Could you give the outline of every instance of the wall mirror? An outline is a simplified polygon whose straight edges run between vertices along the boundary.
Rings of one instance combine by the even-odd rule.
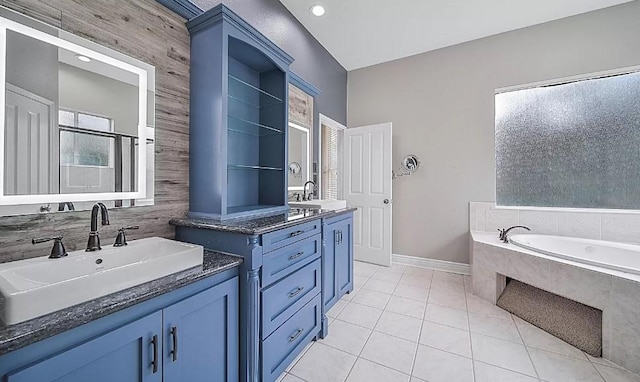
[[[26,214],[90,208],[95,201],[104,201],[110,208],[153,204],[154,103],[155,73],[153,66],[12,11],[0,7],[0,98],[5,107],[0,110],[0,146],[2,150],[0,170],[0,215]]]
[[[311,179],[310,174],[310,133],[309,129],[293,123],[289,123],[288,134],[288,160],[289,164],[288,169],[288,190],[302,191],[305,183]]]
[[[291,193],[297,193],[303,190],[305,182],[313,179],[312,171],[313,155],[313,110],[314,96],[297,86],[289,84],[289,110],[288,115],[289,119],[288,136],[288,191]],[[297,83],[301,86],[306,85],[299,79]]]

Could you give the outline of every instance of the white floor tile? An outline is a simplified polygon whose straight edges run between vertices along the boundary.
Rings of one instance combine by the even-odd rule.
[[[422,324],[422,320],[403,315],[396,313],[385,311],[382,314],[374,330],[400,338],[417,343],[419,338]]]
[[[406,285],[398,284],[393,293],[393,295],[412,299],[423,302],[427,302],[429,291],[428,289],[411,286]]]
[[[360,354],[372,331],[373,330],[339,320],[334,320],[329,326],[329,335],[324,339],[319,340],[319,342],[357,356]]]
[[[371,278],[366,282],[362,288],[388,294],[392,294],[397,284],[396,282],[385,281],[383,280],[379,280]]]
[[[602,378],[591,363],[587,361],[583,361],[570,357],[568,357],[538,349],[533,348],[529,348],[529,353],[541,379],[549,382],[586,381],[603,382]]]
[[[358,275],[354,275],[354,288],[358,289],[363,287],[362,286],[369,280],[369,277],[360,276]]]
[[[373,329],[383,311],[382,310],[353,302],[350,302],[337,317],[340,320],[361,326],[366,328]]]
[[[404,274],[400,280],[399,279],[399,284],[404,285],[416,287],[424,289],[429,289],[431,282],[431,275],[425,276],[427,275],[422,275]]]
[[[403,275],[404,269],[385,268],[381,268],[374,273],[370,278],[381,280],[388,281],[396,283],[401,279]]]
[[[468,331],[447,326],[427,321],[423,323],[420,339],[420,344],[425,345],[456,354],[471,358],[471,350],[470,335]]]
[[[437,271],[433,273],[432,283],[446,283],[464,288],[463,275],[446,272]]]
[[[518,343],[522,343],[519,332],[511,318],[507,319],[503,319],[474,313],[469,313],[469,319],[470,331],[505,340]]]
[[[359,289],[355,289],[351,292],[346,294],[341,297],[341,300],[349,301],[353,299],[353,298],[358,292],[361,288]]]
[[[360,356],[366,359],[391,368],[406,374],[410,374],[413,361],[417,346],[417,344],[412,342],[374,331],[365,346]]]
[[[344,381],[356,360],[356,357],[352,355],[319,343],[315,343],[291,370],[290,374],[309,382]]]
[[[335,318],[344,308],[348,303],[349,301],[341,299],[340,299],[326,313],[328,317],[330,317]]]
[[[473,373],[472,359],[456,355],[432,348],[426,346],[420,345],[418,349],[412,374],[419,378],[432,382],[468,381],[473,382],[474,378]]]
[[[392,295],[366,289],[362,289],[364,290],[359,291],[357,295],[351,301],[380,309],[384,309],[391,296]]]
[[[602,365],[595,365],[596,368],[604,378],[606,382],[640,382],[640,376],[634,374],[627,371],[623,369],[610,367]]]
[[[527,346],[549,351],[583,360],[587,360],[585,355],[582,351],[537,327],[519,318],[514,316],[514,320],[524,341]]]
[[[467,309],[465,294],[462,292],[455,292],[451,290],[445,289],[437,289],[431,288],[429,294],[428,303],[463,310]]]
[[[391,297],[385,309],[389,311],[397,313],[402,314],[416,318],[423,319],[426,306],[426,303],[411,299],[403,297],[397,296],[391,296]]]
[[[475,333],[471,333],[471,339],[473,355],[474,359],[483,362],[500,367],[535,377],[537,376],[526,349],[523,345],[490,337]]]
[[[408,374],[404,374],[397,371],[375,363],[361,358],[359,358],[353,368],[347,379],[347,382],[408,382],[410,377]]]
[[[425,315],[425,320],[438,323],[444,325],[455,327],[461,329],[468,330],[468,319],[466,311],[439,306],[440,305],[427,304]]]
[[[316,341],[311,341],[313,342],[308,343],[298,355],[285,370],[288,374],[293,367],[306,353],[315,343],[316,345]]]
[[[583,353],[587,358],[590,361],[594,364],[597,364],[606,366],[614,368],[621,368],[620,366],[607,359],[600,357],[594,357],[589,355],[585,353]]]
[[[405,274],[415,275],[424,276],[431,278],[433,276],[434,272],[433,270],[424,268],[414,267],[408,266],[410,267],[407,267],[404,273]]]
[[[468,293],[472,293],[472,283],[471,276],[467,275],[466,275],[462,277],[464,278],[463,279],[465,290]]]
[[[499,318],[509,319],[511,317],[510,313],[495,305],[485,300],[471,294],[467,293],[466,296],[467,304],[467,308],[469,312],[471,312]]]
[[[372,276],[377,270],[381,268],[382,267],[374,264],[372,264],[358,261],[354,261],[354,275],[362,276],[367,277],[367,278]]]
[[[427,381],[417,378],[412,376],[410,382],[427,382]]]
[[[517,373],[491,365],[476,361],[474,361],[475,378],[475,382],[537,382],[538,380],[532,377]]]
[[[290,374],[285,374],[280,381],[281,382],[305,382],[305,381],[301,379]]]

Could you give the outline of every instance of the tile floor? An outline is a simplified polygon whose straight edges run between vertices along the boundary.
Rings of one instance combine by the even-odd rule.
[[[388,268],[357,262],[355,266],[355,289],[338,302],[328,313],[330,324],[328,337],[311,344],[280,378],[281,382],[326,382],[339,381],[394,382],[513,381],[517,382],[540,381],[557,382],[580,381],[618,382],[627,381],[640,382],[640,377],[600,358],[596,359],[499,308],[472,295],[468,276],[397,265]]]

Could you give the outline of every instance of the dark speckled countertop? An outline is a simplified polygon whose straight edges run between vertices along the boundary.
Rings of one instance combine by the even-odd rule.
[[[4,354],[76,327],[139,303],[153,298],[181,287],[240,265],[244,261],[241,257],[205,250],[203,262],[203,267],[195,267],[108,295],[21,323],[8,326],[0,325],[0,355]]]
[[[247,218],[243,218],[224,220],[211,220],[199,218],[178,218],[170,220],[170,224],[175,226],[204,229],[252,235],[259,235],[285,228],[320,218],[327,218],[338,215],[355,211],[357,208],[347,208],[336,210],[306,209],[300,209],[292,208],[288,214],[269,215]]]

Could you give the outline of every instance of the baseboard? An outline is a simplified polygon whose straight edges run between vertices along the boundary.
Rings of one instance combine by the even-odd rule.
[[[470,275],[470,265],[468,264],[446,261],[411,256],[396,254],[392,254],[392,263],[395,264],[405,265],[424,268],[441,271],[466,275]]]

